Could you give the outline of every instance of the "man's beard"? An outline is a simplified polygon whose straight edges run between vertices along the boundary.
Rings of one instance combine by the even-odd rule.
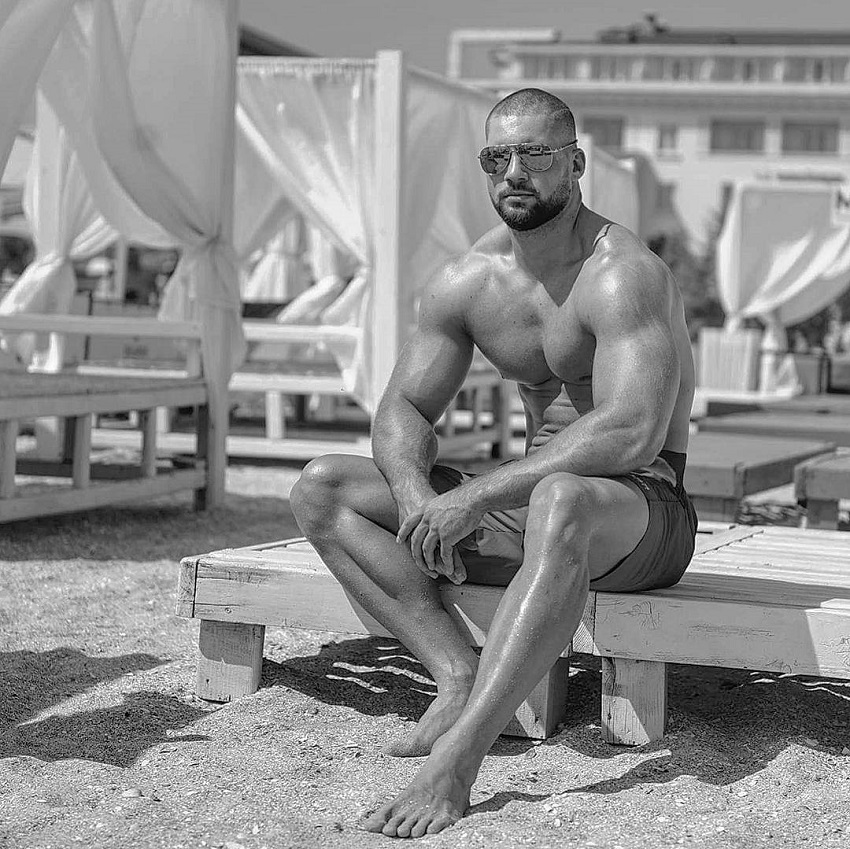
[[[508,227],[516,231],[527,231],[535,229],[552,220],[564,210],[568,204],[571,196],[571,188],[568,183],[560,187],[553,195],[546,199],[534,198],[534,203],[525,206],[513,207],[507,207],[504,198],[492,201],[495,209],[501,218]]]

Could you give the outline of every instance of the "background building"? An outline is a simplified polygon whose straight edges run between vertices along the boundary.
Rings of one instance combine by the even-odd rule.
[[[642,152],[649,157],[697,244],[703,242],[724,203],[724,187],[737,179],[757,177],[836,181],[850,181],[850,32],[683,29],[669,28],[651,15],[638,25],[601,31],[595,41],[561,41],[556,31],[541,31],[539,35],[501,31],[488,38],[487,30],[465,31],[453,39],[448,72],[460,75],[463,42],[488,43],[492,76],[465,78],[467,82],[505,92],[527,86],[539,86],[562,96],[575,111],[580,134],[591,134],[597,144],[613,152]]]

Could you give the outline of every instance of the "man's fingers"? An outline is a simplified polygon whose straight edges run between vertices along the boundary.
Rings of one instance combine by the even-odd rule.
[[[439,544],[439,535],[433,528],[429,528],[428,532],[425,536],[422,545],[422,552],[426,563],[430,570],[441,573],[444,573],[442,566],[436,558],[436,551]]]
[[[441,539],[440,544],[440,553],[444,568],[444,574],[450,577],[456,568],[456,563],[454,555],[454,547]]]
[[[460,584],[466,581],[467,575],[467,571],[460,554],[456,549],[453,549],[453,559],[454,571],[450,578],[456,584]]]
[[[425,537],[429,529],[429,527],[420,521],[414,529],[409,538],[411,553],[418,567],[423,571],[427,573],[434,570],[430,568],[423,556],[423,545]]]
[[[405,541],[421,520],[423,514],[418,512],[409,514],[402,523],[395,540],[400,543]]]

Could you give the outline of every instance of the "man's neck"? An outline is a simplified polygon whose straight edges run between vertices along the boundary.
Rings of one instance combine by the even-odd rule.
[[[509,230],[514,255],[518,265],[534,277],[544,283],[556,276],[561,278],[564,268],[579,262],[585,258],[585,247],[581,223],[590,211],[582,205],[580,194],[574,203],[570,202],[561,213],[546,223],[532,230],[524,231]]]

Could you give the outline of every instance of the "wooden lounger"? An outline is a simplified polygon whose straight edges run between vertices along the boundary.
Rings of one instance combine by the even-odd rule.
[[[204,379],[103,377],[68,374],[32,374],[15,372],[0,374],[0,522],[71,512],[190,489],[196,492],[196,507],[203,507],[209,482],[206,459],[208,440],[208,390]],[[139,412],[141,463],[133,467],[99,467],[91,463],[93,415],[116,412]],[[196,428],[198,460],[194,468],[159,468],[157,461],[156,407],[190,405],[197,407]],[[21,420],[55,416],[69,422],[68,456],[54,461],[45,461],[19,455],[17,441]],[[71,487],[58,484],[23,487],[17,485],[15,474],[55,478],[70,478]]]
[[[601,721],[607,742],[636,745],[661,738],[665,730],[667,698],[666,663],[687,663],[850,679],[850,533],[741,526],[714,534],[700,534],[697,552],[683,580],[673,588],[638,594],[591,593],[571,650],[603,657]],[[265,625],[273,625],[385,636],[387,632],[346,595],[305,539],[294,539],[186,558],[181,562],[177,615],[201,620],[197,692],[204,699],[226,701],[255,691],[259,685]],[[569,649],[528,699],[506,732],[544,739],[570,714],[566,696]],[[442,587],[444,604],[474,645],[482,645],[503,591],[498,588],[467,584]]]

